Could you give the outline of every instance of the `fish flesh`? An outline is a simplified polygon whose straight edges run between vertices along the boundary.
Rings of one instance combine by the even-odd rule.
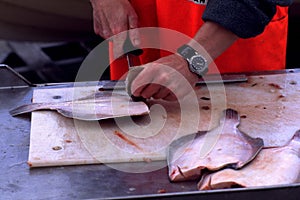
[[[198,187],[200,190],[219,189],[235,187],[248,187],[269,186],[281,184],[288,184],[297,183],[300,171],[300,131],[297,131],[290,142],[286,145],[281,147],[276,147],[264,148],[257,156],[253,161],[240,170],[226,169],[213,173],[203,176],[202,180],[198,183]]]
[[[237,128],[239,124],[240,120],[239,114],[234,109],[226,109],[223,113],[218,127],[206,132],[198,132],[198,133],[185,136],[176,140],[170,144],[167,157],[169,173],[169,177],[171,181],[182,181],[199,179],[205,170],[214,171],[227,167],[238,169],[242,167],[252,160],[263,147],[263,140],[260,138],[253,138],[242,132]]]
[[[75,119],[92,121],[93,120],[99,120],[111,118],[130,116],[134,116],[143,115],[149,114],[149,109],[145,102],[135,102],[126,94],[114,93],[105,91],[101,91],[89,96],[81,98],[76,100],[70,101],[54,102],[34,103],[30,104],[22,105],[10,111],[10,115],[14,116],[39,110],[55,110],[59,113],[66,117]]]

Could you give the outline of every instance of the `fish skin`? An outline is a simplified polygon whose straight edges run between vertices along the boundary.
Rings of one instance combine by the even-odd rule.
[[[199,179],[202,175],[204,169],[215,171],[227,167],[238,169],[250,162],[256,156],[263,146],[263,140],[260,138],[252,138],[239,130],[237,127],[239,125],[240,119],[238,113],[234,110],[228,109],[223,111],[223,115],[220,121],[220,126],[208,132],[200,132],[182,137],[175,141],[169,146],[167,158],[169,171],[169,179],[172,181],[182,181]],[[207,148],[204,146],[208,143],[210,143]]]
[[[198,182],[198,189],[201,190],[222,189],[234,187],[250,187],[269,186],[283,184],[291,184],[297,182],[300,171],[300,131],[297,131],[294,136],[291,140],[287,145],[281,147],[277,147],[265,148],[261,151],[253,161],[243,168],[239,170],[229,169],[224,169],[220,171],[213,173],[204,175],[202,179]]]
[[[66,117],[76,119],[89,121],[128,116],[145,115],[150,113],[149,109],[147,105],[143,102],[133,102],[128,95],[118,94],[113,94],[113,96],[111,92],[98,92],[98,93],[72,101],[52,102],[26,104],[13,109],[9,112],[12,116],[16,116],[22,114],[28,113],[39,110],[55,110],[59,113]]]

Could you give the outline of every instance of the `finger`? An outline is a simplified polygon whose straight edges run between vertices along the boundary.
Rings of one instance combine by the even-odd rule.
[[[131,91],[133,96],[139,97],[143,94],[142,93],[144,90],[145,89],[147,88],[148,84],[142,84],[138,83],[139,86],[135,86],[134,83],[135,79],[132,84],[132,88]]]
[[[140,38],[140,36],[139,29],[135,28],[137,29],[130,29],[129,32],[129,37],[133,45],[133,46],[138,47],[139,47],[141,43]]]
[[[99,24],[98,15],[97,13],[94,8],[93,13],[93,26],[95,34],[100,35],[102,37],[103,37],[102,34],[102,27],[100,22]]]
[[[105,39],[106,39],[112,36],[112,32],[109,26],[109,23],[107,19],[103,13],[98,14],[100,15],[100,22],[98,22],[98,26],[101,27],[100,33],[101,31],[101,36]]]
[[[135,47],[139,47],[140,45],[140,34],[138,28],[137,30],[138,26],[138,18],[136,14],[135,13],[128,16],[129,36],[132,43]]]
[[[175,94],[171,92],[172,93],[169,93],[166,97],[162,98],[167,101],[176,101],[179,99],[175,96],[177,95],[173,95]]]
[[[94,25],[94,30],[95,34],[101,36],[103,39],[104,37],[102,35],[102,28],[100,24],[95,20],[94,19],[93,27]]]
[[[124,43],[126,39],[127,35],[127,33],[125,32],[121,32],[123,33],[120,33],[116,35],[112,38],[113,42],[113,48],[114,58],[118,58],[120,57],[124,54],[123,49]]]
[[[148,84],[146,88],[145,86],[142,91],[139,93],[142,95],[139,95],[145,98],[148,99],[150,98],[160,90],[161,86],[157,84]]]
[[[131,90],[133,95],[136,96],[141,96],[141,93],[147,85],[153,83],[152,77],[154,77],[150,74],[152,74],[151,70],[148,69],[147,64],[144,66],[144,70],[138,74],[138,76],[132,81]]]
[[[111,20],[109,21],[110,27],[111,30],[113,35],[115,35],[128,30],[128,23],[126,19],[120,19],[116,20]],[[112,17],[111,19],[113,19]]]
[[[105,15],[108,13],[104,13],[100,16],[103,17],[101,20],[106,23],[103,24],[106,25],[102,28],[104,28],[108,31],[109,35],[109,37],[111,37],[120,33],[127,30],[128,25],[127,22],[126,17],[125,19],[116,17],[110,14],[109,15]]]
[[[127,16],[126,14],[121,11],[123,10],[116,10],[118,11],[105,12],[106,18],[110,29],[113,35],[115,35],[128,30],[128,23]],[[119,13],[114,13],[117,12]]]
[[[152,97],[155,99],[163,99],[167,97],[169,95],[170,91],[168,88],[161,86],[159,90],[158,89],[157,93],[155,93]]]

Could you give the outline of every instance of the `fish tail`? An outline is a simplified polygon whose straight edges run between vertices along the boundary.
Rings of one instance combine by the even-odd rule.
[[[10,115],[13,116],[14,116],[27,113],[38,110],[41,110],[47,108],[41,103],[34,103],[32,104],[22,105],[9,111]]]

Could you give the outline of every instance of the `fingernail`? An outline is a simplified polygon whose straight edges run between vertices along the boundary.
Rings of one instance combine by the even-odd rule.
[[[134,39],[133,42],[134,46],[139,46],[140,44],[140,40],[138,39]]]
[[[103,30],[103,34],[105,37],[109,37],[109,34],[107,30]]]

